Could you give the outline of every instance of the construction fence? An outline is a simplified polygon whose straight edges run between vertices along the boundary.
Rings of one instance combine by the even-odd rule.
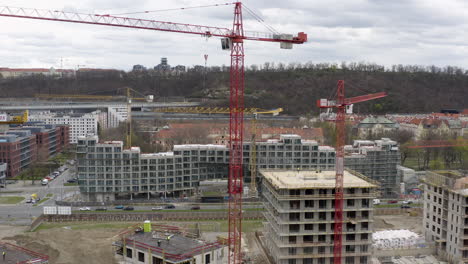
[[[122,213],[81,213],[69,215],[42,215],[42,221],[47,222],[113,222],[111,221],[135,222],[148,220],[155,221],[189,221],[212,220],[227,220],[228,216],[227,212],[175,212],[153,213]],[[247,211],[243,213],[243,220],[259,220],[263,219],[262,211]]]

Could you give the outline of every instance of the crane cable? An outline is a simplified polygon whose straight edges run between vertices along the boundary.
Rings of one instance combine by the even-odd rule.
[[[236,4],[233,2],[229,2],[231,3],[226,3],[207,5],[196,6],[177,8],[164,9],[145,11],[129,12],[125,13],[111,14],[105,14],[107,15],[116,16],[125,15],[144,14],[160,12],[173,11],[184,10],[202,8],[210,7],[223,6]]]
[[[267,24],[263,18],[259,15],[244,4],[243,5],[244,9],[255,19],[264,26],[270,31],[275,34],[279,34],[279,32],[271,26]]]

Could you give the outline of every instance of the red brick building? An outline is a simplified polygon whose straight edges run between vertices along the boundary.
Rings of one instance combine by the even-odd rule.
[[[28,130],[36,136],[36,143],[38,151],[38,157],[41,159],[46,159],[64,150],[69,144],[69,126],[65,125],[58,125],[44,124],[46,125],[27,126],[21,127],[21,130]]]
[[[10,134],[0,135],[0,162],[7,163],[7,169],[6,174],[7,178],[14,177],[20,173],[24,169],[28,167],[32,162],[36,161],[37,157],[37,153],[36,136],[32,134],[28,131],[17,131],[20,133],[14,134]]]
[[[44,160],[64,150],[69,144],[69,127],[65,125],[40,125],[38,126],[30,126],[18,127],[8,131],[4,134],[0,135],[0,163],[7,163],[7,170],[6,174],[7,178],[11,178],[17,176],[21,171],[29,166],[39,158]]]

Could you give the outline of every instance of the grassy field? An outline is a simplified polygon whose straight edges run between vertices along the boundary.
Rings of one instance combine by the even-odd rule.
[[[55,228],[69,227],[74,230],[85,230],[113,228],[122,229],[127,228],[137,223],[123,223],[119,222],[120,223],[66,223],[43,223],[34,231],[45,230]]]
[[[406,167],[413,168],[411,169],[419,170],[418,163],[418,161],[416,157],[408,157],[402,165]]]
[[[0,197],[0,204],[16,204],[24,200],[24,197],[16,196],[9,196],[7,197]]]
[[[16,194],[23,193],[23,191],[15,190],[9,191],[8,189],[7,191],[3,190],[0,192],[0,195],[5,194],[11,194],[15,193]]]
[[[46,230],[48,229],[70,227],[73,230],[83,230],[106,229],[124,229],[132,226],[140,222],[135,222],[127,223],[117,222],[115,223],[42,223],[34,232],[41,230]],[[228,221],[224,220],[218,221],[208,220],[206,221],[194,222],[176,221],[171,223],[163,222],[159,222],[156,224],[169,225],[174,225],[174,222],[181,224],[189,228],[195,228],[198,222],[200,227],[201,231],[206,232],[214,231],[214,229],[219,229],[220,232],[228,232]],[[242,221],[242,230],[245,232],[251,232],[255,231],[259,229],[263,226],[263,221],[259,220],[252,221]]]
[[[45,196],[48,197],[52,197],[54,195],[51,193],[49,193]]]

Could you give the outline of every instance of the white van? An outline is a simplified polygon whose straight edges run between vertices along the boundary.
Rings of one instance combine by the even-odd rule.
[[[43,179],[41,182],[42,185],[45,186],[43,185],[48,185],[49,181],[48,179]]]
[[[373,205],[379,205],[381,202],[379,199],[373,199]]]

